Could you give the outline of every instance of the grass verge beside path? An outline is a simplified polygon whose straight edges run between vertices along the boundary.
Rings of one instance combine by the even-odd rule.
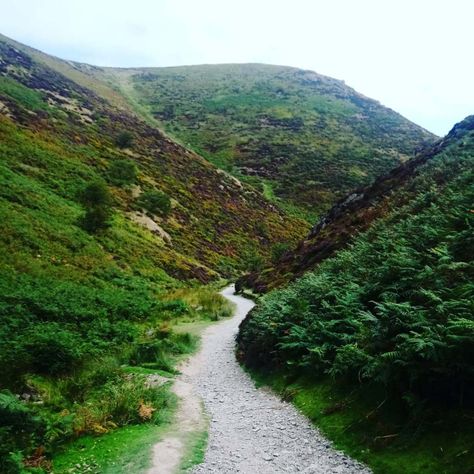
[[[88,436],[82,437],[73,442],[66,451],[55,457],[54,464],[54,474],[81,474],[85,473],[98,474],[143,474],[150,466],[150,452],[154,443],[160,438],[167,429],[167,425],[142,424],[126,426],[101,436]]]
[[[377,474],[424,474],[428,473],[447,474],[465,474],[474,472],[474,428],[472,422],[474,415],[472,410],[454,410],[440,419],[437,413],[446,413],[433,407],[428,414],[417,420],[409,419],[401,407],[394,406],[385,400],[384,394],[370,389],[362,390],[344,389],[328,378],[317,382],[302,378],[295,379],[280,373],[267,374],[253,370],[249,372],[257,386],[269,386],[283,398],[291,402],[320,429],[336,448],[365,463]]]
[[[169,386],[165,388],[170,401],[165,409],[160,412],[159,423],[155,424],[151,422],[121,426],[101,435],[89,435],[81,436],[64,447],[61,451],[56,453],[53,459],[53,474],[99,474],[144,473],[151,465],[151,457],[152,447],[169,433],[177,429],[174,421],[177,405],[177,398],[170,389],[172,383],[167,383],[166,379],[171,381],[179,373],[177,368],[180,363],[199,349],[199,336],[209,325],[232,315],[234,306],[210,288],[179,289],[169,295],[169,299],[177,309],[175,318],[169,319],[161,331],[163,339],[143,343],[134,349],[132,360],[135,365],[122,365],[120,370],[131,376],[159,376]],[[199,431],[195,435],[186,438],[186,447],[181,468],[183,472],[202,461],[207,445],[207,431]]]
[[[204,461],[208,440],[208,431],[203,431],[196,434],[194,438],[191,441],[187,451],[183,457],[183,461],[180,467],[180,472],[185,473],[194,466],[199,464]]]

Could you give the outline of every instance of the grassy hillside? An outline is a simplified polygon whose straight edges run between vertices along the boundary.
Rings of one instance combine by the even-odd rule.
[[[263,293],[283,285],[300,276],[334,254],[338,250],[347,247],[357,234],[366,230],[375,222],[396,207],[402,206],[416,195],[415,179],[423,170],[426,163],[440,154],[447,148],[456,144],[461,136],[472,128],[472,118],[471,117],[456,125],[448,135],[431,146],[418,153],[414,158],[378,178],[369,186],[355,190],[340,200],[326,213],[320,217],[307,236],[294,247],[286,246],[286,250],[266,268],[255,271],[241,277],[236,284],[238,288],[248,287],[258,293]]]
[[[152,117],[160,122],[166,131],[214,163],[238,177],[261,187],[269,198],[282,199],[284,204],[292,203],[310,220],[326,209],[339,197],[351,190],[370,181],[413,155],[414,151],[433,141],[434,136],[377,102],[358,93],[340,81],[311,72],[288,67],[252,64],[136,69],[104,69],[101,74],[118,87]]]
[[[378,472],[420,472],[466,473],[474,470],[474,448],[471,424],[466,421],[474,415],[474,305],[474,263],[472,249],[474,230],[474,117],[470,117],[454,128],[436,154],[419,167],[417,174],[391,193],[390,199],[383,200],[384,212],[367,232],[357,235],[350,246],[324,261],[287,288],[276,290],[264,296],[257,307],[240,327],[239,344],[243,360],[291,398],[333,438],[338,445],[369,464]],[[273,370],[278,375],[268,376]]]
[[[294,240],[304,229],[303,223],[287,217],[264,199],[262,195],[215,168],[202,158],[174,143],[159,131],[121,109],[114,108],[105,100],[8,44],[0,42],[1,51],[0,74],[0,88],[3,165],[20,178],[63,201],[72,210],[57,216],[73,222],[81,213],[78,193],[86,183],[101,179],[107,182],[113,195],[117,221],[123,220],[122,228],[146,236],[149,242],[136,245],[135,252],[146,254],[151,263],[178,277],[193,277],[205,280],[217,272],[228,272],[245,260],[247,254],[268,255],[271,245],[287,238]],[[139,195],[151,191],[163,192],[171,199],[172,211],[166,216],[149,213],[141,219],[136,213],[141,211]],[[117,185],[111,176],[113,163],[131,160],[137,168],[137,177],[124,185]],[[124,131],[131,132],[131,145],[121,147],[116,141]]]
[[[193,319],[214,320],[230,314],[226,302],[211,290],[199,286],[259,265],[270,256],[272,246],[287,239],[295,241],[308,226],[274,207],[257,191],[219,170],[203,158],[173,142],[159,130],[144,122],[104,84],[94,82],[71,64],[0,38],[0,216],[3,225],[0,235],[0,420],[0,469],[1,473],[40,472],[51,470],[51,458],[77,437],[101,434],[140,424],[164,425],[175,403],[166,384],[157,388],[147,386],[147,374],[158,372],[172,378],[176,359],[196,347],[196,337],[173,333],[174,322]],[[191,287],[190,294],[175,292],[181,287]]]

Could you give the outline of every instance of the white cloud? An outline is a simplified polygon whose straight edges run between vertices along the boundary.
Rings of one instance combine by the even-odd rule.
[[[471,24],[474,17],[474,3],[469,0],[305,0],[187,0],[50,0],[0,0],[0,31],[25,43],[61,57],[101,65],[128,66],[161,66],[229,62],[264,62],[302,67],[345,80],[351,86],[393,108],[414,121],[439,134],[445,134],[453,124],[474,111],[472,40]]]

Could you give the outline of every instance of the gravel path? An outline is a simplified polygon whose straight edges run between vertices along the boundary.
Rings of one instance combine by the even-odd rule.
[[[283,402],[268,390],[255,388],[254,383],[238,364],[234,355],[235,336],[240,322],[253,306],[253,302],[233,294],[233,287],[228,287],[221,293],[238,307],[233,318],[212,326],[203,333],[202,350],[183,368],[183,376],[203,400],[205,408],[210,420],[209,442],[204,463],[194,468],[192,473],[243,473],[247,474],[286,473],[370,473],[367,468],[332,448],[329,442],[290,404]]]

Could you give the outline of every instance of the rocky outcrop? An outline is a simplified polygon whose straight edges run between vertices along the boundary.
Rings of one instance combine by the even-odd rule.
[[[172,240],[170,235],[161,227],[157,224],[158,223],[149,216],[142,212],[132,212],[128,214],[131,220],[143,227],[149,230],[156,235],[158,235],[165,243],[171,244]]]

